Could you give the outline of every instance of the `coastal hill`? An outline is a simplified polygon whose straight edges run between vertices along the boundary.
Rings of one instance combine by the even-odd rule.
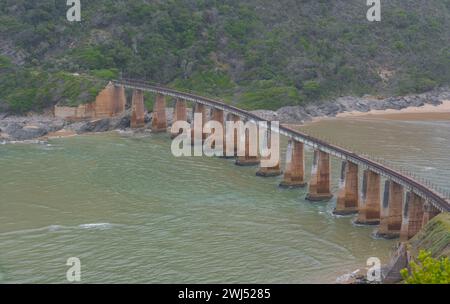
[[[220,98],[249,110],[260,109],[274,110],[284,106],[312,103],[347,95],[360,96],[365,94],[387,96],[424,92],[450,83],[450,0],[398,0],[382,1],[382,22],[368,22],[366,15],[368,8],[365,0],[289,0],[275,1],[267,0],[229,1],[175,0],[166,1],[150,0],[108,0],[82,1],[81,22],[70,23],[66,19],[66,0],[2,0],[0,6],[0,112],[24,113],[30,111],[42,111],[56,104],[75,105],[92,101],[108,79],[124,76],[143,79]]]

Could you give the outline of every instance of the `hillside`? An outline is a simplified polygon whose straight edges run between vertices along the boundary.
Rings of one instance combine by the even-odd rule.
[[[245,1],[193,0],[110,0],[82,1],[82,23],[69,23],[66,19],[66,0],[1,0],[0,7],[0,111],[25,112],[31,110],[41,110],[58,102],[73,104],[89,101],[105,80],[122,75],[151,81],[219,97],[248,109],[275,109],[288,105],[296,105],[346,95],[374,94],[384,96],[423,92],[450,82],[450,0],[398,0],[382,1],[382,22],[372,23],[366,21],[366,0],[249,0]]]

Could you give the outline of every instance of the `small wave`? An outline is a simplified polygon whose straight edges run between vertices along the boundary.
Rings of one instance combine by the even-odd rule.
[[[4,141],[0,142],[0,144],[4,145],[9,144],[34,144],[43,145],[47,145],[48,143],[47,141],[37,140],[25,140],[21,141]]]
[[[63,226],[59,225],[52,225],[48,226],[48,231],[52,232],[60,230],[64,228]]]
[[[436,168],[434,167],[424,167],[423,170],[426,171],[436,170]]]
[[[117,129],[113,131],[117,132],[119,134],[134,134],[134,131],[130,130]]]
[[[51,225],[45,227],[39,228],[32,228],[0,233],[0,236],[6,236],[10,235],[38,233],[56,232],[65,230],[82,229],[96,229],[103,230],[110,229],[114,227],[119,225],[108,223],[90,223],[88,224],[83,224],[76,226]]]
[[[42,232],[52,232],[59,231],[63,229],[70,229],[71,227],[64,226],[58,225],[52,225],[48,226],[40,228],[35,228],[25,229],[13,231],[8,232],[0,233],[0,236],[4,236],[22,234],[28,234]]]
[[[115,225],[108,223],[92,223],[90,224],[82,224],[78,226],[79,228],[86,229],[109,229],[113,227]]]

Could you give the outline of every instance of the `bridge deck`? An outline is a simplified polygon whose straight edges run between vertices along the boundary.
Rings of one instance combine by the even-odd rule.
[[[293,129],[285,125],[280,125],[278,129],[273,128],[273,131],[292,139],[303,143],[315,149],[323,151],[343,160],[347,160],[371,170],[401,185],[407,190],[415,193],[426,200],[439,210],[443,212],[450,212],[450,202],[441,194],[432,189],[411,177],[365,157],[319,139]],[[121,80],[113,80],[112,83],[116,85],[122,85],[127,88],[136,89],[156,93],[206,105],[213,108],[217,108],[245,119],[256,122],[261,121],[268,121],[259,116],[220,101],[211,98],[199,96],[191,93],[182,92],[169,88],[157,85],[152,85],[147,82],[138,80],[123,79]]]

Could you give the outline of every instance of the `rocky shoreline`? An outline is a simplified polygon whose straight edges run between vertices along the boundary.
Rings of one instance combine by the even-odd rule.
[[[422,94],[412,95],[396,97],[378,98],[370,96],[358,97],[349,96],[323,102],[318,104],[314,104],[303,106],[290,106],[281,108],[276,111],[261,110],[253,112],[266,119],[280,121],[280,123],[293,124],[301,124],[309,122],[316,118],[327,117],[335,117],[339,114],[350,112],[355,112],[368,113],[374,110],[400,110],[412,107],[421,107],[428,104],[435,106],[439,106],[446,100],[450,100],[450,87],[444,87]]]
[[[291,106],[281,108],[277,111],[259,110],[252,112],[266,119],[279,121],[288,124],[301,124],[309,122],[316,118],[323,117],[336,117],[338,114],[355,111],[363,113],[367,113],[373,110],[387,110],[392,109],[399,110],[411,107],[421,107],[427,104],[437,106],[450,99],[450,88],[444,87],[422,94],[397,97],[391,97],[383,99],[368,96],[360,97],[341,97],[334,100],[303,106]],[[66,120],[48,115],[10,116],[4,113],[0,113],[0,143],[35,140],[58,134],[79,134],[95,132],[106,132],[116,130],[126,130],[130,128],[131,111],[127,111],[117,117],[75,122]],[[152,114],[148,113],[145,119],[146,125],[145,130],[151,127]],[[168,122],[171,123],[173,115],[173,109],[167,108]]]

